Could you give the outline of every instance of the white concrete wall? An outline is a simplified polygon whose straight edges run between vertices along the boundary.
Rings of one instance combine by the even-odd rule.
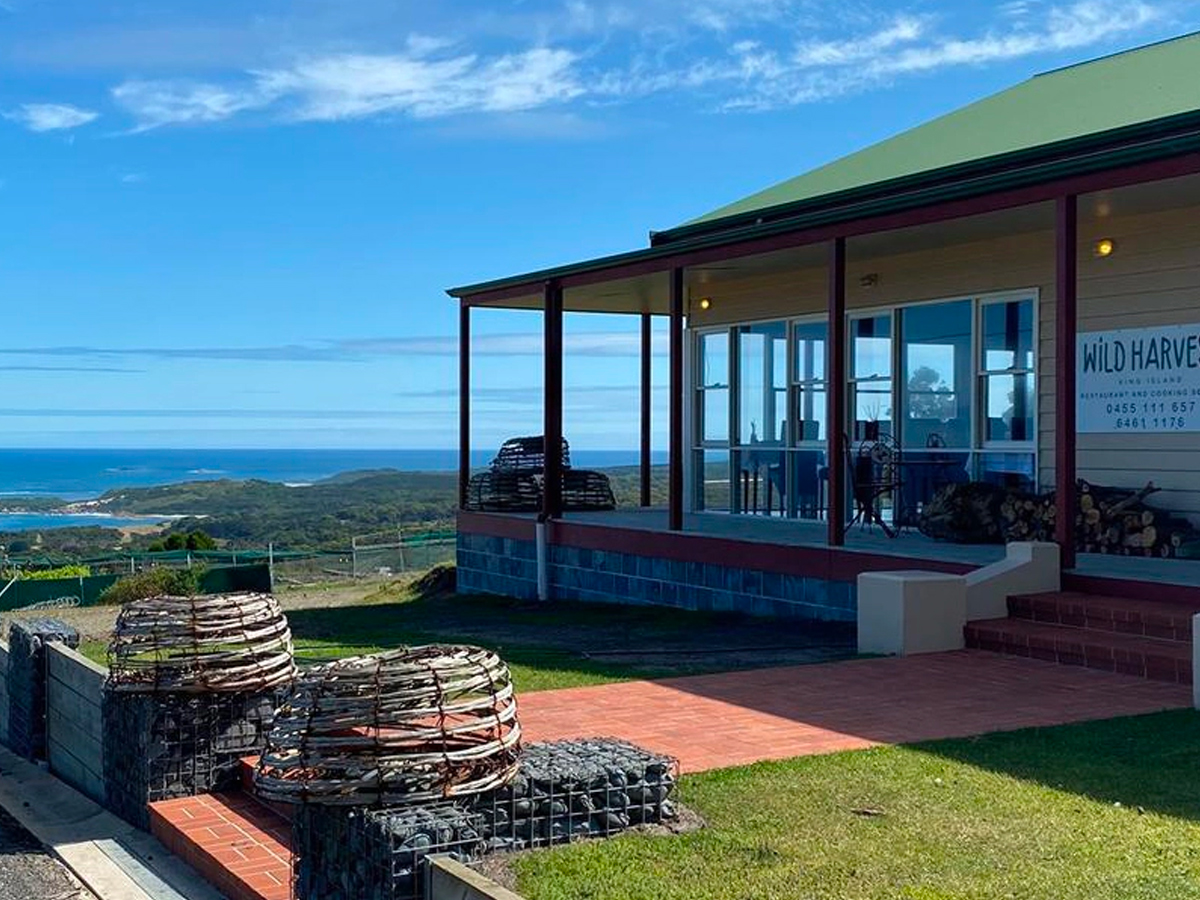
[[[1061,583],[1060,552],[1057,543],[1015,542],[1007,545],[1005,559],[964,575],[966,587],[966,621],[972,621],[1008,617],[1007,599],[1014,595],[1060,591]]]
[[[47,646],[47,752],[51,772],[91,798],[103,802],[105,794],[103,781],[102,698],[106,669],[56,642]]]
[[[966,621],[966,582],[963,576],[923,571],[897,571],[893,572],[863,572],[857,578],[857,636],[859,653],[903,656],[961,649],[964,645],[964,628]]]

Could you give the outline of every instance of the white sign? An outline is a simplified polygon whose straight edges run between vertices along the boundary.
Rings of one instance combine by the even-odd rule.
[[[1079,433],[1152,433],[1200,431],[1200,324],[1082,333],[1077,337],[1077,429]]]

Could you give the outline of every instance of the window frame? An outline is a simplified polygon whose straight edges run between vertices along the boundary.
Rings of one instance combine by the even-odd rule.
[[[1038,370],[1040,361],[1040,306],[1038,292],[1034,291],[1013,291],[978,297],[976,305],[975,343],[977,405],[975,442],[979,452],[1013,453],[1024,452],[1029,445],[1033,444],[1035,483],[1039,471],[1038,448],[1040,441],[1039,411],[1040,403],[1040,378]],[[1016,366],[1003,369],[988,369],[985,365],[983,339],[983,317],[986,306],[1031,301],[1031,365],[1027,367]],[[1023,375],[1033,377],[1033,408],[1030,415],[1032,436],[1024,441],[994,441],[986,439],[986,382],[990,376]]]
[[[853,322],[858,319],[889,316],[892,331],[891,366],[892,428],[900,429],[902,367],[902,313],[905,309],[963,301],[972,302],[972,349],[975,378],[971,385],[971,448],[948,448],[948,452],[964,453],[973,473],[978,460],[990,453],[1010,453],[1030,455],[1034,484],[1040,483],[1041,459],[1040,404],[1041,388],[1040,357],[1042,292],[1039,287],[961,294],[908,302],[857,306],[845,312],[846,405],[844,421],[840,424],[827,422],[825,440],[798,441],[794,424],[790,424],[783,449],[787,452],[808,449],[824,449],[828,457],[829,438],[836,426],[850,438],[852,447],[856,440],[853,431],[857,384],[887,381],[879,376],[857,380],[852,373]],[[688,427],[691,451],[689,458],[693,469],[688,507],[691,513],[740,514],[740,492],[733,474],[739,449],[740,375],[736,334],[739,328],[782,322],[787,325],[787,410],[790,423],[799,389],[821,384],[828,393],[830,352],[827,315],[818,312],[787,316],[773,315],[690,329],[692,335],[691,416]],[[1031,368],[1015,370],[986,370],[983,364],[983,311],[986,306],[1017,301],[1030,301],[1032,321]],[[985,441],[984,378],[999,374],[1029,374],[1034,378],[1034,406],[1032,412],[1032,435],[1025,441]],[[703,436],[701,347],[704,335],[725,334],[728,340],[729,368],[727,441],[704,441]],[[725,451],[729,455],[730,511],[696,510],[694,486],[696,463],[703,451]],[[799,380],[795,365],[795,331],[797,326],[826,323],[824,379]],[[790,462],[785,467],[785,483],[790,497],[792,475]],[[786,511],[787,521],[814,521],[797,519],[792,509]]]

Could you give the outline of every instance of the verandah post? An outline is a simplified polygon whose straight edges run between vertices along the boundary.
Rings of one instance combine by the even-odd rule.
[[[563,394],[562,387],[563,352],[563,290],[560,283],[550,279],[544,285],[544,434],[545,482],[543,496],[543,519],[547,520],[561,517],[563,470],[562,443],[563,434],[562,413]]]
[[[684,269],[676,266],[670,273],[669,378],[670,401],[669,424],[669,503],[668,528],[673,531],[683,531],[684,439],[683,431],[684,387]]]
[[[458,499],[459,509],[466,509],[468,502],[468,495],[470,475],[470,330],[471,308],[464,300],[460,307],[459,326],[459,448]]]
[[[651,408],[652,318],[650,313],[641,313],[640,405],[640,506],[645,507],[651,506]]]
[[[827,543],[831,546],[844,545],[846,513],[844,428],[846,424],[846,393],[847,375],[846,358],[845,287],[846,246],[845,237],[837,237],[830,244],[829,262],[827,374],[827,407],[826,416],[828,459]]]
[[[1076,195],[1066,195],[1056,199],[1056,229],[1055,404],[1055,491],[1056,505],[1055,538],[1060,548],[1061,567],[1065,570],[1074,568],[1076,560],[1075,528],[1076,492],[1076,451],[1077,433],[1076,410],[1077,266],[1078,240]]]

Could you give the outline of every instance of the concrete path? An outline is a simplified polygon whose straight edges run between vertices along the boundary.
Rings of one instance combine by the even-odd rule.
[[[527,742],[602,735],[623,738],[677,758],[684,773],[822,753],[1132,715],[1191,706],[1191,687],[967,649],[951,653],[754,670],[649,682],[643,681],[521,694],[518,710]]]
[[[0,747],[0,806],[57,856],[86,887],[101,900],[220,900],[220,895],[151,836],[127,824],[37,766]],[[56,900],[51,895],[35,900]]]

